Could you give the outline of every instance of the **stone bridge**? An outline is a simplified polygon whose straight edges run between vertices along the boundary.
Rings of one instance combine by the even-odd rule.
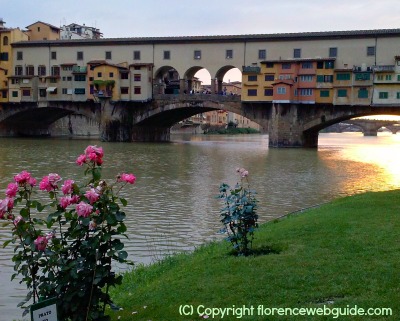
[[[359,127],[365,136],[377,136],[378,130],[383,127],[387,128],[389,130],[395,135],[400,130],[400,126],[399,121],[382,120],[364,119],[354,119],[342,122],[341,124],[346,125],[341,127],[341,131],[343,131],[347,128],[354,126]]]
[[[2,133],[11,136],[19,133],[26,134],[39,134],[47,128],[52,122],[69,114],[82,115],[98,122],[100,126],[101,138],[105,141],[168,141],[170,137],[170,126],[193,115],[213,110],[227,110],[243,116],[261,125],[262,130],[269,133],[269,147],[318,147],[318,133],[322,128],[357,117],[375,115],[395,115],[400,116],[400,107],[394,106],[346,106],[313,104],[267,103],[250,103],[242,102],[238,96],[204,95],[156,95],[153,100],[146,102],[114,102],[107,99],[103,99],[96,102],[49,102],[48,106],[42,107],[36,103],[6,104],[0,110],[0,129]]]

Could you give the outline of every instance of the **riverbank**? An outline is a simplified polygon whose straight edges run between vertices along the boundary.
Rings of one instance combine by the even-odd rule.
[[[254,308],[251,316],[242,316],[242,320],[266,320],[267,316],[260,316],[260,304],[265,308],[330,308],[333,314],[335,308],[391,308],[393,316],[357,316],[339,317],[338,320],[394,320],[400,318],[399,302],[400,298],[399,284],[400,250],[399,234],[400,228],[400,190],[386,192],[368,193],[339,199],[316,208],[262,225],[256,235],[254,247],[265,254],[248,257],[234,257],[229,254],[231,248],[227,242],[218,242],[202,246],[191,254],[181,254],[170,257],[159,263],[145,267],[139,267],[133,272],[125,275],[123,285],[113,291],[112,295],[118,305],[122,306],[123,310],[112,313],[113,320],[175,320],[198,320],[197,309],[201,312],[207,307],[225,308],[242,307]],[[274,316],[270,320],[328,320],[335,319],[331,316]],[[180,316],[180,307],[187,305],[181,312],[190,313],[194,307],[193,316]],[[238,314],[232,317],[232,310],[229,318],[225,316],[225,320],[237,319]],[[237,313],[247,310],[239,309]]]

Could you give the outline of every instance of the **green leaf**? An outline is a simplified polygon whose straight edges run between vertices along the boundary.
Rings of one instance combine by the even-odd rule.
[[[93,169],[92,173],[94,181],[99,181],[101,178],[101,168],[99,167],[97,167]]]
[[[123,206],[127,206],[128,203],[126,199],[122,198],[120,198],[121,203]]]
[[[121,222],[125,219],[126,215],[124,212],[117,212],[115,216],[117,220],[117,221]]]
[[[122,251],[118,252],[118,258],[120,261],[124,261],[128,256],[128,253],[125,251]]]

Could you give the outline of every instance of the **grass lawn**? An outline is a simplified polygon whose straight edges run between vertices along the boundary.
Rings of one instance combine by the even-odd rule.
[[[365,194],[339,199],[326,205],[262,225],[255,235],[254,248],[272,250],[269,254],[246,257],[235,257],[230,254],[230,242],[220,242],[204,245],[192,253],[175,255],[151,266],[139,267],[124,276],[123,285],[113,290],[112,295],[116,304],[122,306],[123,310],[111,313],[113,320],[145,320],[160,321],[201,320],[196,311],[202,312],[205,308],[240,308],[231,311],[229,316],[209,318],[209,320],[366,320],[400,320],[400,190]],[[337,313],[339,308],[352,312],[349,308],[392,308],[392,316],[335,316],[282,316],[277,309],[274,316],[260,316],[259,305],[269,313],[273,313],[268,308],[328,308]],[[180,307],[184,305],[189,305],[183,311],[190,313],[193,306],[193,315],[180,316]],[[254,310],[242,310],[243,305]],[[241,311],[248,314],[239,318]]]

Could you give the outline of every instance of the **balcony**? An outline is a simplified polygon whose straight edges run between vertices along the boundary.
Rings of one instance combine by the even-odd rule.
[[[373,66],[373,70],[376,72],[394,72],[395,68],[395,66],[393,65],[381,65],[377,66]]]
[[[242,72],[248,74],[259,74],[261,72],[261,68],[257,66],[243,66],[242,68]]]
[[[73,66],[72,71],[72,73],[77,73],[86,74],[87,72],[87,68],[86,66],[82,67],[84,66]]]

